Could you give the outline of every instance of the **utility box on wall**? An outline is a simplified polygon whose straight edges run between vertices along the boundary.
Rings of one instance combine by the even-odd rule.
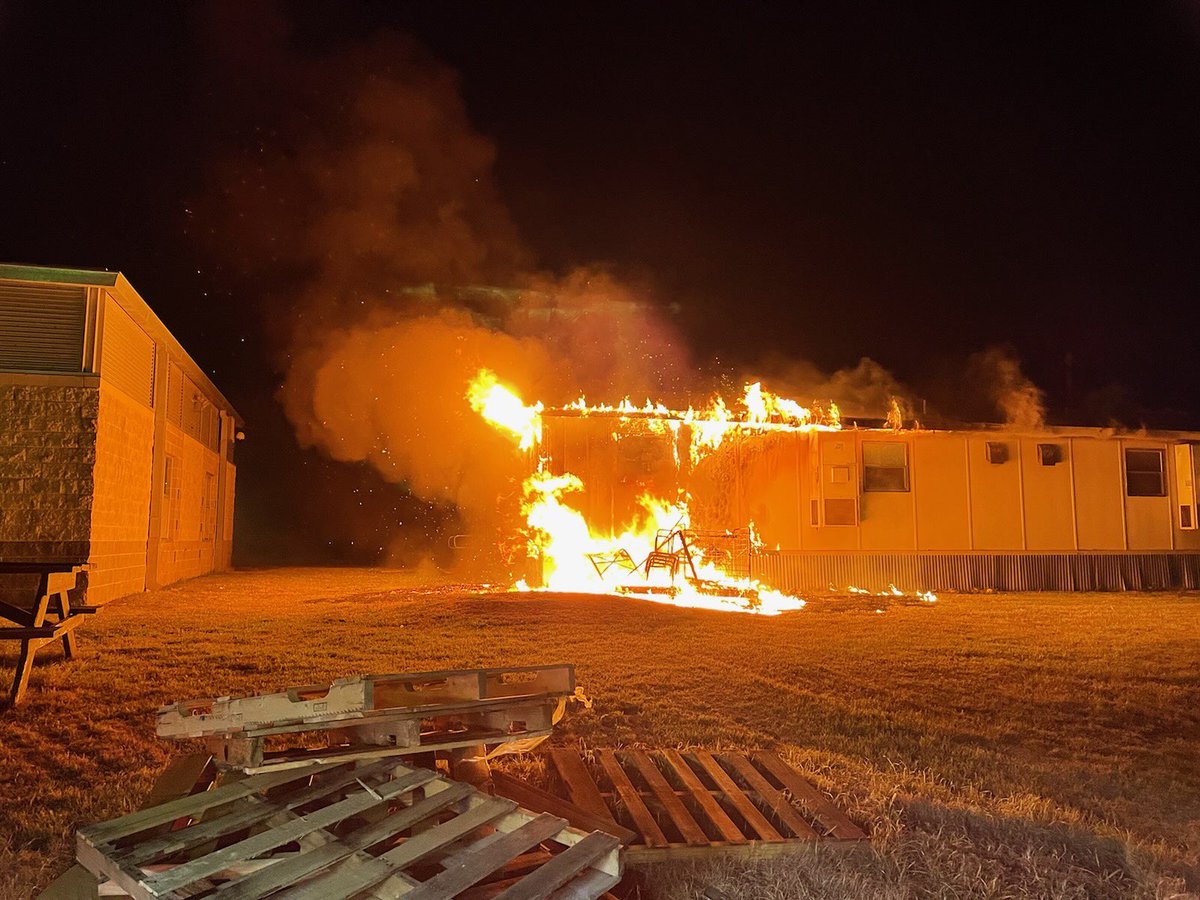
[[[1197,471],[1196,462],[1198,457],[1195,444],[1187,444],[1181,443],[1174,446],[1177,505],[1177,525],[1182,530],[1194,530],[1198,529],[1197,518]]]

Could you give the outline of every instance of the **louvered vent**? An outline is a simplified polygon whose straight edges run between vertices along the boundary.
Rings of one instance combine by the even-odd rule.
[[[182,428],[182,412],[184,400],[185,378],[179,367],[172,360],[168,367],[167,400],[167,420],[176,426]]]
[[[154,369],[155,346],[153,341],[116,302],[110,299],[105,309],[102,340],[101,376],[104,381],[112,384],[147,406],[153,406]]]
[[[33,284],[18,282],[0,282],[0,371],[68,373],[82,372],[82,364],[86,299],[86,289],[82,287]]]

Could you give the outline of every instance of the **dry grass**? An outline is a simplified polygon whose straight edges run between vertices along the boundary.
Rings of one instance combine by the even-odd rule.
[[[820,600],[799,613],[771,619],[672,608],[634,600],[554,596],[482,596],[448,586],[421,588],[413,576],[389,571],[283,570],[218,575],[112,604],[79,632],[83,659],[64,666],[57,650],[47,650],[24,706],[0,714],[0,896],[26,897],[70,863],[72,829],[132,809],[176,747],[153,737],[153,710],[164,701],[323,681],[345,674],[572,660],[595,707],[570,713],[555,740],[591,746],[631,744],[780,749],[873,831],[873,850],[857,857],[818,856],[801,864],[656,871],[641,897],[693,899],[709,884],[736,898],[851,897],[1169,897],[1200,888],[1200,602],[1195,595],[946,596],[934,606],[867,600]]]

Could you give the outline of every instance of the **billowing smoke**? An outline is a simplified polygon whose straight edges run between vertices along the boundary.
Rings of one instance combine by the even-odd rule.
[[[769,359],[751,371],[747,378],[763,379],[773,392],[804,402],[836,401],[843,415],[854,417],[879,418],[887,411],[893,398],[897,399],[906,418],[911,418],[915,412],[909,399],[911,393],[891,372],[870,358],[862,357],[856,365],[829,374],[806,360],[782,359]]]
[[[458,526],[487,535],[496,524],[498,495],[513,490],[524,460],[465,404],[466,385],[482,365],[493,369],[531,398],[566,402],[583,390],[604,396],[616,391],[657,391],[687,368],[677,340],[646,292],[620,282],[599,266],[559,275],[538,271],[498,193],[493,172],[496,148],[470,126],[455,73],[404,36],[385,35],[325,59],[303,59],[286,49],[286,28],[255,28],[236,7],[220,7],[214,33],[275,35],[267,48],[226,47],[223,56],[236,72],[263,62],[283,107],[300,113],[253,129],[262,136],[222,162],[212,177],[225,253],[245,271],[269,270],[299,289],[269,298],[266,317],[279,347],[280,400],[302,446],[316,447],[336,460],[368,463],[389,480],[429,501],[458,507]]]
[[[1006,425],[1025,430],[1037,430],[1045,425],[1044,393],[1023,372],[1015,351],[1010,347],[998,346],[973,354],[967,365],[967,381],[986,396]]]
[[[433,504],[458,509],[451,525],[483,536],[517,531],[496,517],[516,507],[496,500],[517,491],[525,460],[471,411],[464,398],[469,380],[481,366],[494,370],[530,397],[552,403],[571,401],[582,391],[595,398],[696,395],[703,388],[652,290],[620,280],[600,265],[563,273],[540,272],[501,198],[494,176],[496,148],[470,124],[456,74],[404,36],[385,35],[317,60],[290,49],[286,19],[260,4],[207,6],[218,64],[211,77],[228,81],[214,96],[257,89],[263,94],[227,140],[235,148],[212,173],[208,204],[220,226],[208,234],[227,262],[269,283],[265,316],[277,346],[281,402],[300,442],[340,461],[364,463]],[[866,358],[831,377],[806,362],[774,361],[757,372],[777,392],[805,400],[836,400],[848,415],[882,416],[892,396],[907,394],[885,369]],[[1003,356],[981,360],[1004,386],[996,399],[1013,421],[1032,421],[1040,395]]]

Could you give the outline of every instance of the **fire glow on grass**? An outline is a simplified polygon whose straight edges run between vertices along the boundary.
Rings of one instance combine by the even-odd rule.
[[[726,572],[694,546],[686,547],[692,577],[644,564],[661,547],[664,535],[678,535],[671,547],[677,547],[691,526],[686,496],[671,500],[644,495],[639,498],[640,514],[618,535],[594,533],[582,514],[565,499],[584,488],[581,480],[573,474],[552,475],[540,468],[525,481],[522,511],[528,527],[529,555],[542,561],[545,589],[568,592],[619,593],[676,605],[772,615],[801,608],[805,601]],[[719,396],[704,410],[675,410],[649,400],[640,408],[627,399],[616,405],[589,405],[583,397],[558,411],[581,415],[602,414],[616,417],[619,422],[640,420],[653,432],[678,434],[684,424],[690,433],[689,454],[693,465],[720,446],[728,434],[740,431],[754,432],[840,429],[838,407],[811,408],[767,392],[757,383],[749,385],[734,410]],[[511,437],[522,450],[535,449],[540,438],[543,403],[528,405],[489,370],[481,370],[467,389],[469,405],[494,427]],[[625,561],[601,573],[598,559]],[[607,577],[608,570],[629,576],[623,584]],[[517,589],[530,589],[520,582]]]

